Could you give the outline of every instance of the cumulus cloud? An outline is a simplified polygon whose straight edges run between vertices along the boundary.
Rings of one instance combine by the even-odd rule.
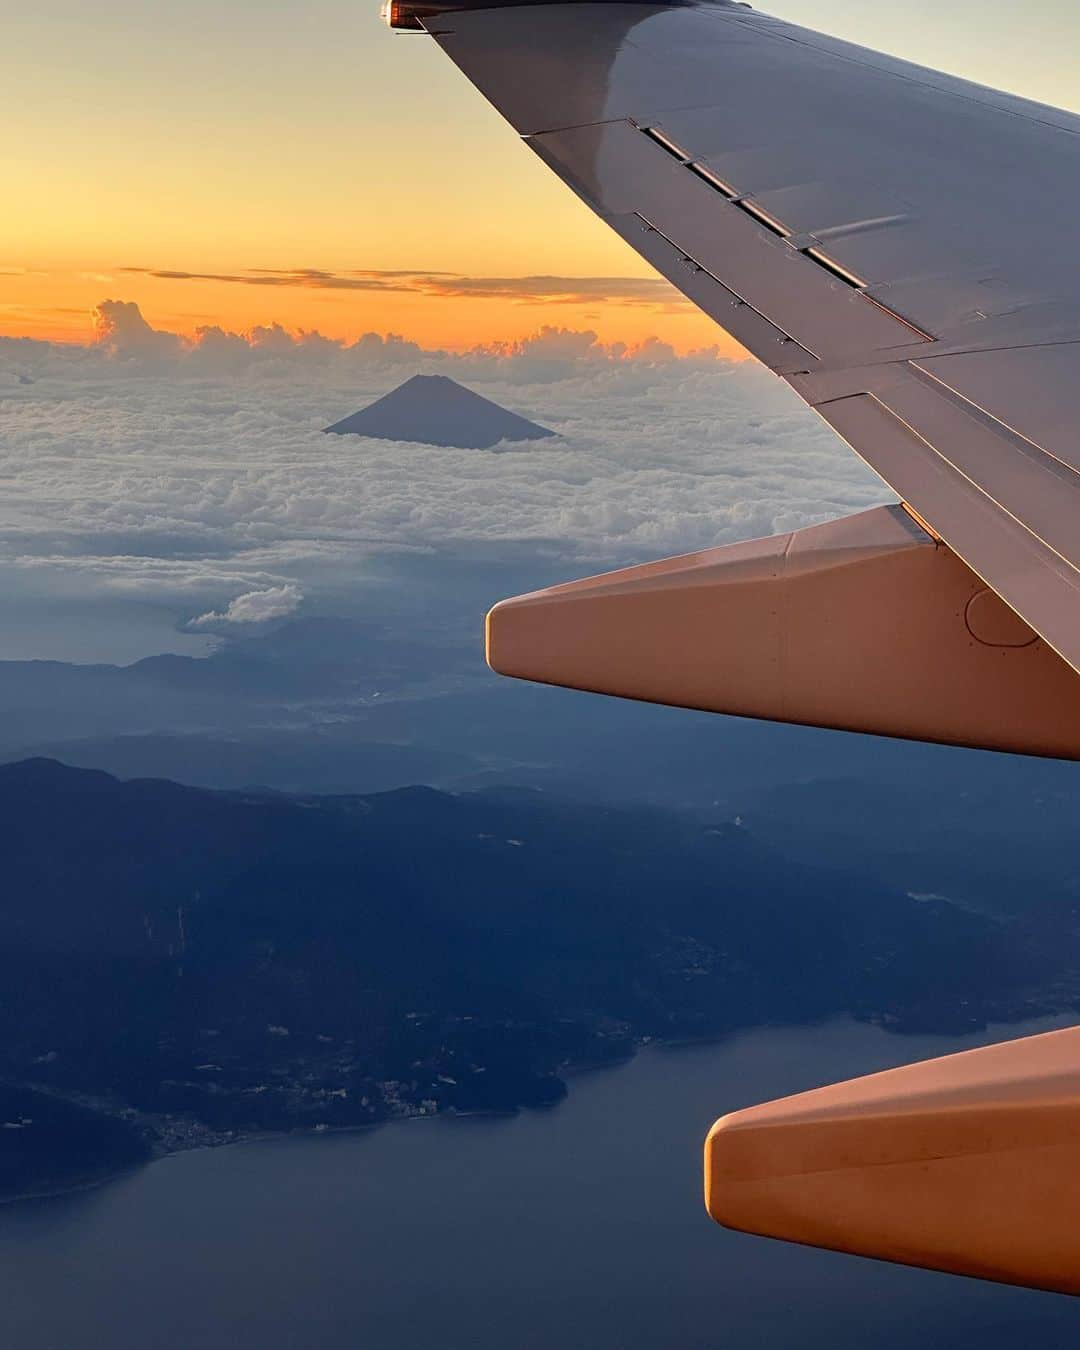
[[[328,373],[336,367],[341,375],[402,366],[437,368],[444,373],[525,383],[550,382],[571,377],[585,364],[591,368],[629,363],[645,366],[666,365],[677,359],[673,347],[653,337],[635,345],[602,343],[595,332],[544,325],[527,338],[479,345],[461,352],[427,349],[397,334],[366,333],[351,343],[325,337],[316,331],[291,332],[278,324],[257,326],[244,333],[231,332],[215,325],[200,326],[191,340],[151,327],[134,302],[105,300],[94,309],[95,353],[133,368],[143,364],[158,368],[168,365],[177,374],[236,374],[246,369],[271,375],[319,368]],[[693,353],[683,362],[713,364],[721,359],[718,347]]]
[[[156,358],[178,355],[184,348],[182,340],[173,334],[152,328],[142,315],[138,305],[133,302],[103,300],[92,313],[96,344],[113,356],[128,357],[150,356]]]
[[[270,325],[243,336],[208,326],[189,342],[155,332],[132,305],[100,306],[100,341],[84,348],[0,339],[0,475],[0,566],[57,578],[75,573],[101,592],[172,604],[178,621],[196,613],[203,632],[277,614],[362,570],[371,556],[391,550],[520,557],[525,549],[566,560],[566,574],[720,544],[838,516],[890,498],[885,488],[783,384],[752,362],[731,362],[712,349],[681,357],[655,339],[634,348],[599,343],[595,334],[549,327],[526,339],[455,353],[429,351],[401,336],[369,334],[348,345]],[[321,429],[388,391],[419,370],[449,374],[511,409],[560,432],[559,440],[501,455],[324,435]]]
[[[278,324],[267,324],[239,334],[215,325],[199,326],[191,338],[153,328],[133,301],[104,300],[91,312],[95,340],[85,347],[0,337],[0,383],[35,377],[51,366],[57,374],[75,378],[101,378],[101,362],[131,374],[155,373],[198,378],[247,374],[255,378],[332,378],[365,380],[375,374],[404,369],[443,373],[462,379],[528,384],[569,379],[587,370],[632,366],[643,370],[676,362],[675,350],[654,336],[638,344],[602,343],[595,332],[544,324],[524,339],[483,344],[461,351],[429,349],[398,334],[368,332],[351,342],[329,338],[316,331],[290,331]],[[716,345],[678,358],[680,368],[715,367],[725,359]],[[34,375],[28,373],[27,357],[33,361]],[[22,356],[19,375],[14,368]]]
[[[257,624],[293,614],[302,602],[303,594],[299,587],[293,584],[284,585],[246,592],[234,598],[223,612],[210,611],[190,620],[188,627],[216,631],[234,625]]]

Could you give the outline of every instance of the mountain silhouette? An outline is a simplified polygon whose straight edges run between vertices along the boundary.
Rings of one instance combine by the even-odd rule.
[[[374,438],[427,444],[445,447],[487,449],[503,441],[531,440],[552,437],[555,433],[505,409],[447,377],[416,375],[374,403],[325,429],[328,433],[358,435]]]

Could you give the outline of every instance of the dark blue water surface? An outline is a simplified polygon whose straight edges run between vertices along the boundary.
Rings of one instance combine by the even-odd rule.
[[[631,1065],[574,1079],[569,1101],[553,1111],[506,1120],[409,1122],[370,1134],[293,1138],[175,1156],[95,1191],[0,1210],[0,1343],[15,1350],[307,1350],[421,1350],[654,1350],[767,1350],[772,1347],[897,1350],[901,1347],[1070,1347],[1080,1343],[1080,1302],[897,1268],[726,1233],[707,1220],[701,1207],[700,1143],[712,1118],[735,1106],[976,1043],[932,1038],[898,1038],[868,1027],[839,1022],[825,1027],[753,1032],[719,1046],[642,1053]],[[995,1040],[1053,1025],[997,1029]]]

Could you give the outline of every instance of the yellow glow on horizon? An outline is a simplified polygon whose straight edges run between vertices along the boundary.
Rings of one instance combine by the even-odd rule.
[[[52,0],[7,15],[0,59],[0,116],[8,132],[4,164],[5,208],[0,215],[0,334],[85,342],[90,334],[89,311],[104,298],[134,300],[153,326],[189,334],[213,323],[238,332],[272,322],[348,340],[365,331],[397,331],[427,347],[459,348],[522,336],[545,324],[595,330],[604,341],[638,342],[653,334],[681,350],[716,344],[740,350],[693,308],[606,298],[586,303],[314,289],[156,278],[125,269],[151,267],[227,276],[264,269],[430,269],[473,277],[653,277],[649,267],[558,182],[428,38],[391,33],[379,20],[377,0],[310,0],[303,6],[267,6],[251,0],[185,0],[184,4],[145,5],[145,0]],[[1079,21],[1072,0],[1045,0],[1038,26],[1005,0],[913,0],[908,6],[876,8],[855,0],[777,0],[768,7],[782,16],[1056,104],[1076,103],[1074,50]]]
[[[480,344],[521,339],[544,325],[595,331],[602,342],[634,345],[654,336],[682,352],[715,345],[736,360],[746,353],[695,307],[682,304],[627,303],[616,299],[546,302],[504,298],[437,297],[405,291],[373,294],[345,290],[250,286],[209,280],[170,280],[140,274],[91,271],[51,272],[2,268],[0,272],[0,335],[82,344],[93,339],[92,309],[106,298],[135,301],[152,327],[192,337],[200,327],[216,325],[237,333],[277,323],[292,331],[317,331],[330,338],[351,342],[365,332],[396,332],[426,348],[463,350]]]

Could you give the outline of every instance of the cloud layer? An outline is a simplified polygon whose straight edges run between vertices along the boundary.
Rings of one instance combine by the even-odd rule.
[[[309,331],[291,333],[279,325],[259,326],[241,335],[215,326],[200,326],[191,339],[151,328],[134,302],[103,300],[92,313],[95,339],[87,355],[149,371],[179,375],[233,375],[245,371],[277,376],[298,374],[365,378],[378,371],[425,366],[478,379],[528,383],[566,379],[584,369],[631,364],[647,368],[676,361],[675,349],[653,337],[635,346],[601,343],[594,332],[546,325],[526,339],[478,346],[461,353],[427,349],[398,335],[368,332],[350,344]],[[685,365],[713,367],[719,362],[718,346],[680,358]],[[63,351],[47,344],[30,344],[52,352]]]
[[[89,348],[0,339],[0,469],[6,485],[0,504],[0,562],[12,587],[29,571],[174,606],[177,621],[217,631],[293,610],[302,598],[386,550],[543,552],[582,570],[695,549],[799,526],[889,499],[887,491],[780,382],[754,364],[727,362],[710,350],[682,358],[655,340],[636,349],[602,346],[591,333],[545,328],[531,339],[454,354],[425,351],[405,338],[369,334],[347,345],[270,326],[242,336],[207,327],[192,342],[152,329],[134,305],[109,300],[97,310],[98,342]],[[449,374],[560,433],[560,440],[494,454],[323,435],[321,430],[420,370]]]

